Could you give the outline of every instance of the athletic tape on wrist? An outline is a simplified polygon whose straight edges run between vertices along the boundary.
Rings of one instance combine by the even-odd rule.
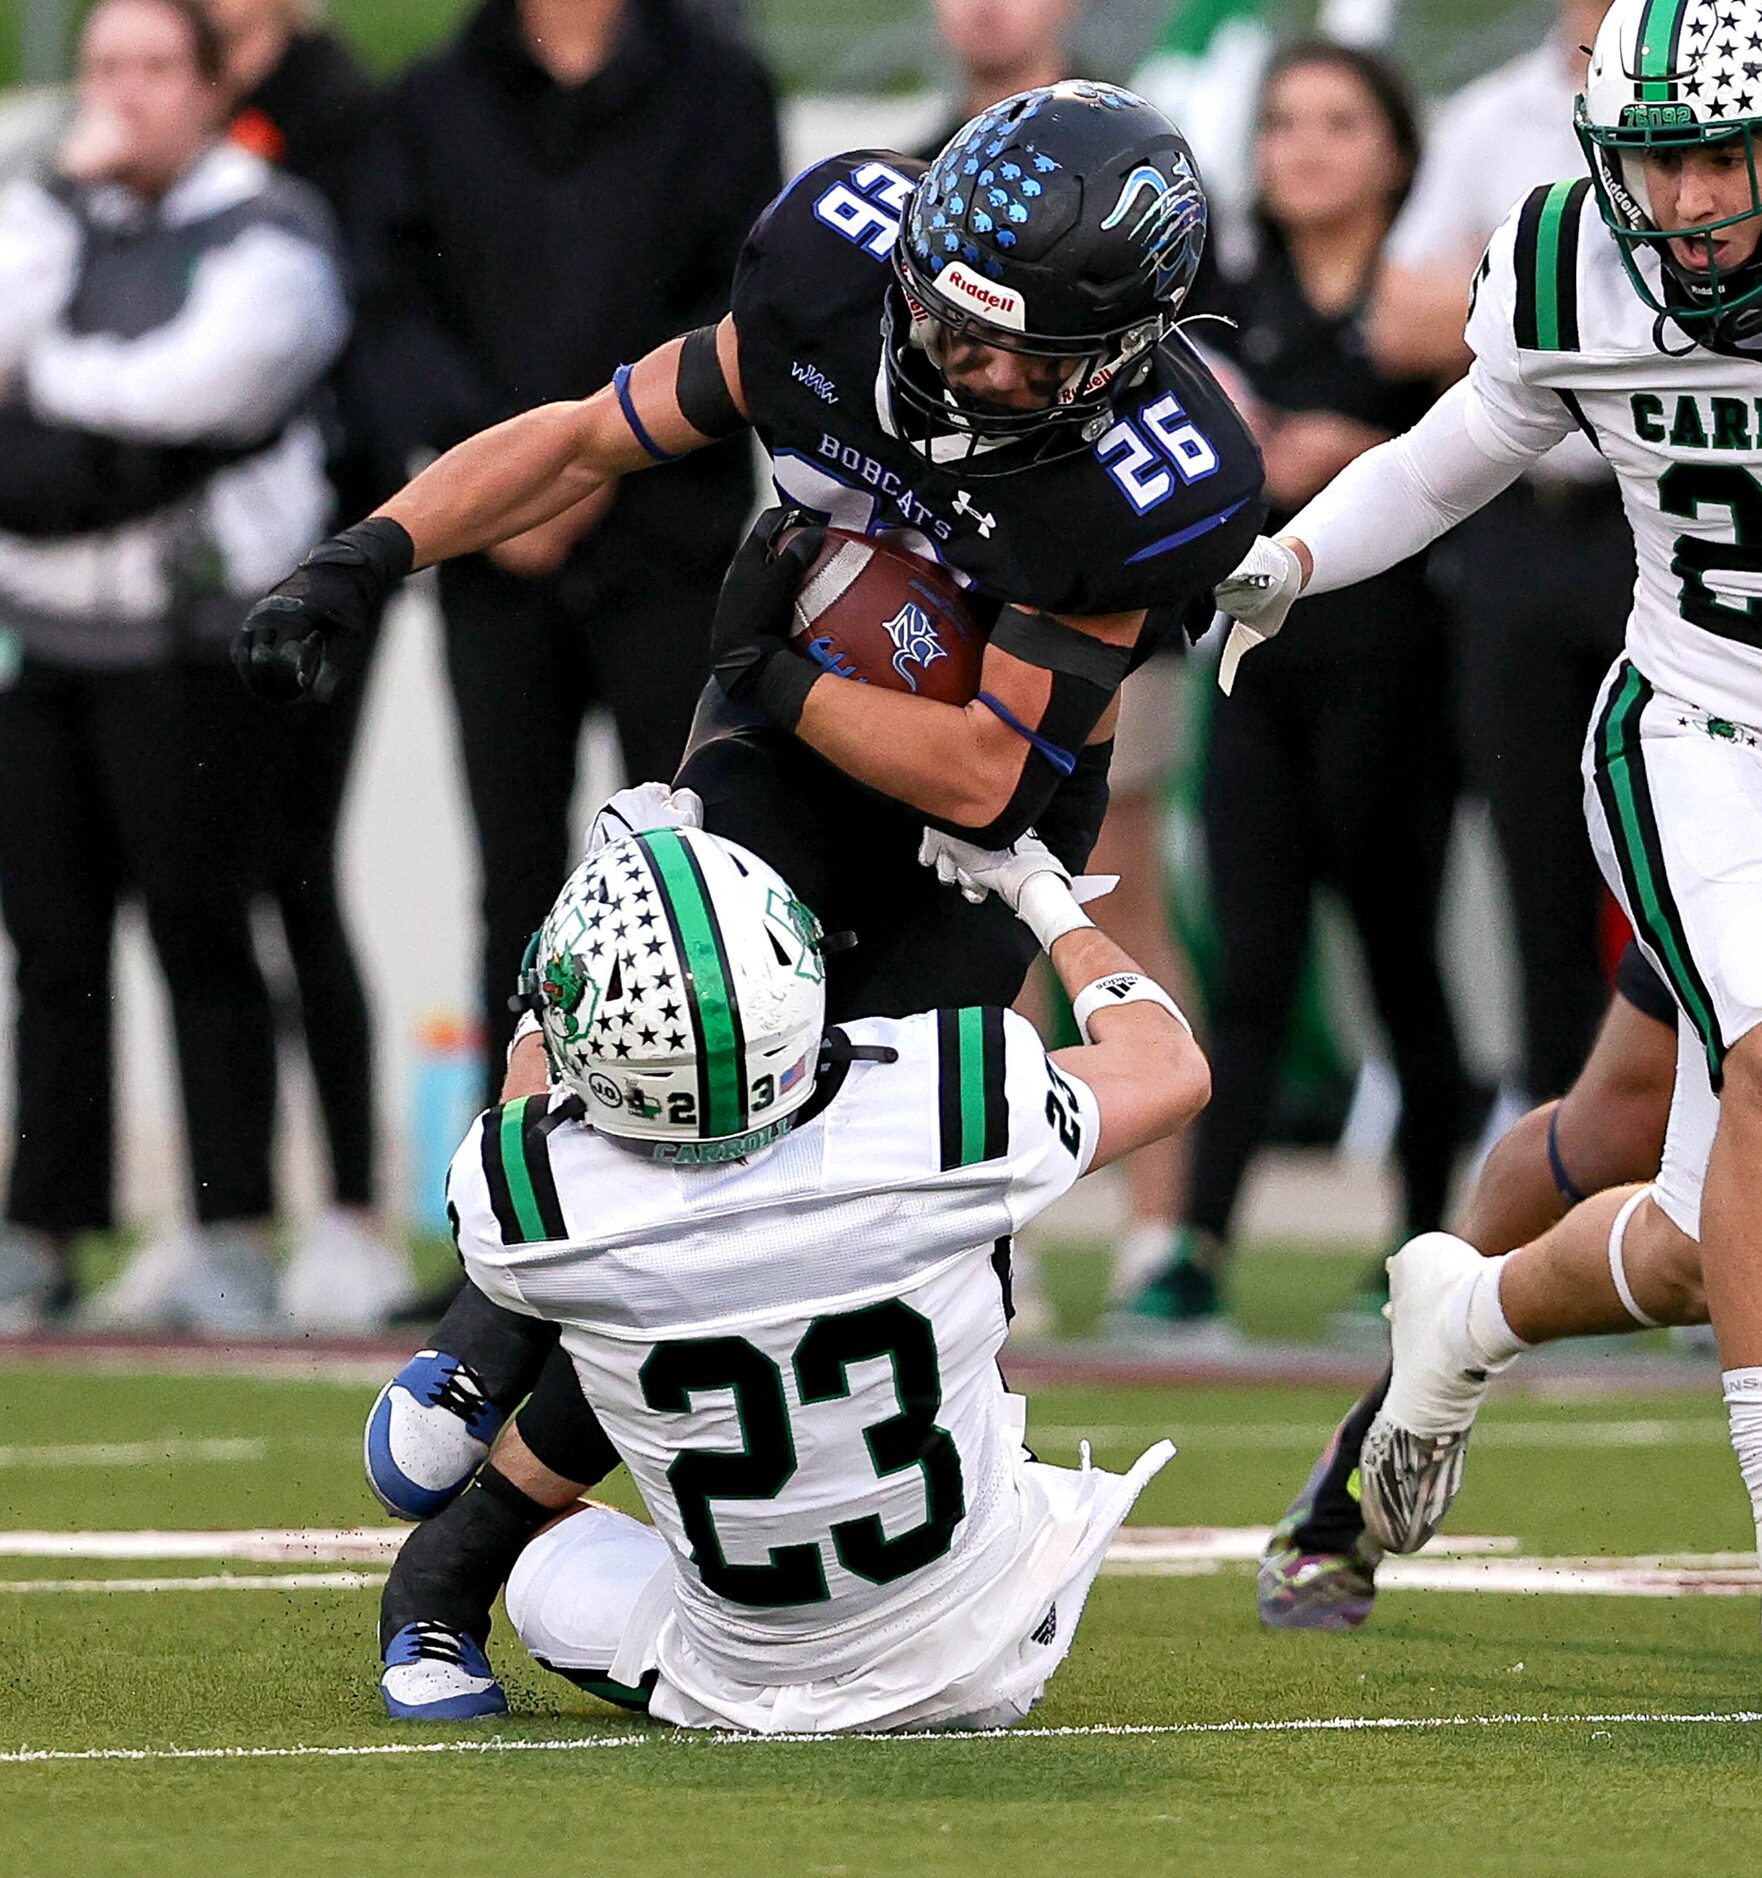
[[[1137,1002],[1152,1002],[1164,1008],[1191,1033],[1190,1022],[1169,994],[1152,979],[1139,973],[1122,972],[1107,975],[1093,982],[1076,995],[1072,1007],[1074,1020],[1084,1043],[1093,1042],[1089,1028],[1089,1021],[1097,1010]]]
[[[1060,874],[1049,871],[1032,875],[1019,891],[1017,914],[1034,934],[1042,949],[1049,952],[1058,939],[1070,932],[1093,924],[1077,903],[1068,881]]]

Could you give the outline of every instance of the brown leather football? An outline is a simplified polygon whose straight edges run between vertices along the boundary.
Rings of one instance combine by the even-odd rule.
[[[944,568],[883,541],[832,528],[804,580],[795,604],[794,648],[836,675],[961,706],[977,696],[986,637],[958,584]]]

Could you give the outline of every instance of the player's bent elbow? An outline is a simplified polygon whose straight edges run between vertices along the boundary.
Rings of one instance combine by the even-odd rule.
[[[1211,1098],[1212,1084],[1209,1061],[1193,1036],[1181,1027],[1174,1049],[1170,1050],[1166,1073],[1171,1117],[1169,1132],[1174,1132],[1190,1123],[1208,1104]]]

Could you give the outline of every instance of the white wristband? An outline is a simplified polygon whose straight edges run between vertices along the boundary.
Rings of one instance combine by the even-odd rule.
[[[1068,932],[1093,925],[1076,900],[1069,882],[1058,873],[1049,871],[1033,874],[1018,892],[1017,914],[1033,932],[1042,949],[1049,952],[1053,944]]]
[[[1085,1044],[1093,1041],[1089,1027],[1090,1020],[1098,1008],[1109,1008],[1134,1002],[1152,1002],[1165,1009],[1190,1033],[1192,1025],[1170,995],[1151,978],[1134,972],[1119,972],[1095,980],[1076,995],[1072,1007],[1074,1021]]]
[[[527,1037],[541,1033],[541,1021],[536,1011],[528,1010],[521,1014],[509,1043],[505,1059],[505,1065],[510,1064],[515,1050]]]

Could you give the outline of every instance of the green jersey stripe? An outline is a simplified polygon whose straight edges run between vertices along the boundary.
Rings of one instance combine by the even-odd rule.
[[[743,1029],[722,934],[696,857],[676,830],[656,830],[638,837],[658,884],[684,976],[698,1055],[698,1100],[701,1132],[709,1139],[737,1135],[747,1127]]]
[[[1514,334],[1520,349],[1557,351],[1578,349],[1577,262],[1579,227],[1590,180],[1561,181],[1532,191],[1520,213],[1514,248],[1516,283]]]
[[[1617,858],[1640,935],[1663,966],[1674,992],[1702,1039],[1715,1092],[1722,1084],[1724,1047],[1710,994],[1690,951],[1685,928],[1668,881],[1643,756],[1639,722],[1653,689],[1632,664],[1625,665],[1599,721],[1595,743],[1595,783],[1614,837]]]
[[[945,1169],[973,1165],[1003,1156],[1008,1151],[1008,1114],[1004,1083],[1005,1053],[1002,1011],[992,1006],[938,1011],[938,1112],[940,1165]]]
[[[523,1237],[520,1220],[511,1191],[504,1156],[503,1111],[491,1109],[480,1120],[482,1164],[491,1205],[503,1244],[519,1243]]]
[[[543,1097],[531,1097],[505,1104],[501,1111],[498,1126],[500,1154],[517,1228],[516,1238],[521,1242],[540,1241],[547,1237],[527,1161],[525,1134],[528,1107],[533,1101],[543,1104]]]

